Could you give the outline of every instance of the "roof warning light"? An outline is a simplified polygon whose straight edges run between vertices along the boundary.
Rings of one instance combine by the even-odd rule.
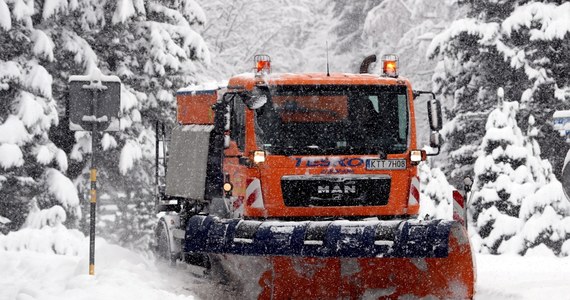
[[[257,54],[259,55],[255,55],[254,60],[255,66],[254,64],[256,76],[257,75],[261,75],[268,74],[271,72],[271,59],[269,55],[261,54]]]
[[[394,54],[386,54],[388,55],[384,55],[382,60],[383,62],[383,75],[391,77],[398,77],[398,56]]]

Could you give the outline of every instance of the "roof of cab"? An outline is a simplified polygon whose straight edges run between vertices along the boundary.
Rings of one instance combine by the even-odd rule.
[[[370,85],[374,84],[387,85],[406,85],[409,81],[403,77],[396,78],[380,76],[376,74],[359,74],[337,73],[332,73],[328,77],[326,73],[276,73],[261,77],[255,77],[253,73],[244,73],[231,78],[228,83],[228,89],[242,89],[251,90],[258,82],[265,82],[270,85]]]

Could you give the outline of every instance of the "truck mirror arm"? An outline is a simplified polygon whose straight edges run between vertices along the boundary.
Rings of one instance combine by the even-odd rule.
[[[420,96],[424,94],[431,95],[433,100],[437,99],[434,92],[426,91],[417,90],[413,90],[412,92],[414,97],[414,100]]]
[[[441,147],[439,145],[437,148],[437,151],[433,153],[430,153],[426,152],[426,156],[436,156],[440,154]]]

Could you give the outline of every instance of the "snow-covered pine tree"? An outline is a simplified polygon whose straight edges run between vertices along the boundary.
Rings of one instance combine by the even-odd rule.
[[[117,225],[125,225],[114,230],[114,236],[119,236],[123,240],[117,241],[128,245],[149,244],[140,241],[140,238],[149,240],[154,222],[138,222],[139,219],[150,220],[154,214],[152,203],[154,195],[154,121],[172,122],[175,117],[176,102],[174,96],[177,89],[198,81],[196,74],[198,61],[209,63],[209,52],[202,38],[194,29],[205,23],[205,16],[201,8],[193,0],[151,1],[137,1],[126,0],[117,2],[111,1],[99,4],[94,10],[99,21],[103,25],[96,31],[90,31],[82,34],[83,39],[89,41],[88,47],[96,56],[96,65],[105,73],[118,75],[123,82],[121,132],[103,135],[101,146],[105,157],[102,161],[100,180],[103,191],[109,193],[114,201],[126,201],[117,215]],[[80,132],[75,135],[77,142],[72,149],[71,158],[80,162],[83,168],[83,176],[79,182],[84,191],[88,189],[86,171],[89,162],[84,155],[91,153],[90,136],[88,132]],[[89,20],[89,11],[85,9],[83,20]],[[119,194],[126,196],[119,200]],[[82,28],[90,24],[81,24]]]
[[[519,110],[519,103],[503,101],[503,90],[499,89],[499,103],[497,108],[490,113],[486,125],[486,133],[478,150],[478,158],[474,166],[475,178],[473,195],[470,212],[475,233],[473,240],[476,248],[485,253],[518,253],[523,254],[530,248],[543,244],[556,254],[560,254],[563,243],[569,236],[564,224],[570,219],[562,220],[570,214],[570,203],[563,195],[560,183],[554,176],[549,162],[540,158],[540,149],[535,140],[536,128],[530,127],[525,137],[517,124],[516,115]],[[534,124],[532,120],[528,123]]]
[[[28,183],[44,174],[56,176],[58,171],[67,169],[67,160],[63,149],[70,153],[70,176],[80,178],[75,182],[83,193],[88,189],[86,172],[92,147],[89,132],[70,133],[64,115],[67,98],[67,80],[71,74],[87,74],[99,68],[104,74],[118,74],[123,82],[121,132],[103,135],[101,142],[105,159],[100,161],[100,186],[103,193],[108,192],[115,197],[120,191],[133,201],[149,201],[152,196],[152,167],[154,143],[153,123],[156,119],[167,120],[174,117],[174,93],[179,88],[198,81],[195,75],[197,61],[209,62],[209,53],[202,38],[194,29],[205,21],[204,13],[193,0],[151,1],[135,1],[129,0],[89,2],[37,1],[26,4],[22,1],[9,1],[0,3],[1,29],[0,41],[9,46],[0,51],[2,97],[9,104],[1,106],[0,124],[12,134],[0,136],[2,150],[18,155],[2,155],[3,167],[9,173],[1,175],[2,194],[19,192],[21,197],[1,197],[13,201],[31,199],[45,190],[61,198],[67,185],[59,188],[30,190]],[[42,172],[44,168],[28,163],[27,155],[50,167],[49,172]],[[36,200],[41,209],[43,199],[38,196]],[[58,110],[63,120],[58,124]],[[29,172],[39,172],[32,177]],[[153,209],[145,209],[148,215]],[[52,132],[46,134],[51,125]],[[16,179],[20,188],[13,183]]]
[[[530,155],[528,159],[531,170],[535,170],[539,174],[533,179],[540,180],[537,185],[539,186],[535,193],[526,197],[523,201],[519,217],[523,220],[524,224],[520,232],[514,237],[509,250],[512,252],[525,253],[534,248],[540,249],[540,251],[550,251],[555,254],[566,256],[570,255],[570,200],[565,197],[562,187],[561,182],[557,180],[554,174],[550,163],[545,160],[541,160],[541,150],[537,141],[538,131],[534,117],[530,114],[528,122],[528,128],[525,138],[527,151]]]
[[[435,91],[440,94],[448,105],[445,109],[447,118],[451,121],[444,126],[442,132],[446,141],[442,151],[448,156],[447,162],[443,166],[444,172],[458,184],[460,180],[471,173],[476,158],[474,154],[485,131],[485,119],[495,102],[494,91],[506,82],[516,81],[512,77],[523,76],[514,72],[507,72],[503,75],[503,70],[509,70],[508,63],[504,61],[503,57],[493,46],[498,34],[499,25],[489,20],[492,16],[477,12],[473,7],[468,14],[468,18],[458,20],[453,23],[433,40],[428,50],[431,56],[438,54],[444,58],[439,62],[433,77]]]
[[[522,222],[519,218],[520,207],[525,196],[533,193],[536,189],[535,177],[529,175],[530,170],[527,166],[529,156],[524,145],[524,137],[515,119],[519,106],[519,102],[503,102],[503,89],[499,89],[499,102],[496,109],[490,113],[485,126],[486,133],[477,152],[478,157],[474,166],[475,176],[474,180],[472,201],[469,212],[477,235],[475,239],[475,248],[479,248],[481,252],[499,253],[501,244],[519,232]],[[538,178],[539,181],[545,178]]]
[[[570,4],[565,1],[551,1],[531,2],[524,0],[495,1],[491,0],[471,1],[457,1],[468,10],[468,17],[454,22],[433,40],[428,51],[431,57],[441,56],[433,79],[436,90],[452,103],[447,112],[451,122],[442,130],[447,142],[443,151],[449,155],[449,161],[443,170],[454,178],[459,179],[472,172],[472,166],[475,160],[474,154],[484,134],[485,116],[493,108],[494,91],[500,86],[504,87],[508,99],[522,99],[523,111],[532,111],[541,130],[538,140],[545,152],[543,153],[548,160],[554,163],[555,171],[559,173],[562,157],[556,152],[567,147],[551,128],[550,119],[552,112],[561,105],[561,100],[570,98],[568,72],[568,64],[562,62],[567,61],[570,36],[568,27],[565,22],[570,11]]]
[[[68,168],[67,155],[50,139],[49,130],[59,122],[57,110],[52,91],[53,76],[48,72],[48,65],[54,62],[54,44],[48,36],[42,23],[46,19],[62,13],[60,9],[41,4],[34,6],[34,2],[7,1],[1,0],[0,5],[0,42],[3,46],[0,54],[0,216],[10,220],[9,229],[18,229],[25,223],[32,227],[40,227],[67,221],[67,224],[74,224],[81,215],[76,187],[65,175]]]
[[[419,165],[420,189],[420,206],[419,217],[426,220],[437,219],[453,220],[453,192],[455,188],[449,184],[443,172],[438,168],[430,168],[429,163],[424,162]]]
[[[503,39],[506,46],[502,51],[506,60],[510,62],[511,68],[523,70],[529,83],[522,93],[521,102],[521,112],[522,118],[518,121],[523,127],[529,115],[533,115],[539,129],[536,139],[542,150],[542,157],[547,159],[552,164],[554,173],[560,178],[564,154],[569,147],[552,126],[552,116],[555,111],[561,109],[568,109],[567,103],[570,99],[570,59],[570,25],[568,25],[568,16],[570,16],[570,2],[562,0],[548,1],[522,1],[502,23]]]

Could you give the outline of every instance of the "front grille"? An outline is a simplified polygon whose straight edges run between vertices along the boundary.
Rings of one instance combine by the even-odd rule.
[[[350,175],[352,176],[284,176],[281,180],[281,188],[285,206],[294,207],[321,206],[379,206],[388,204],[391,181],[390,177],[386,175],[368,176]]]

